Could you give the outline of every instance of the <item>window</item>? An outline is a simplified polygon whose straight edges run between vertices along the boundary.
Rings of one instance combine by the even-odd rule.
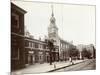
[[[43,49],[46,49],[46,45],[43,45]]]
[[[27,41],[25,41],[25,46],[28,47],[29,46],[29,42]]]
[[[41,56],[40,54],[40,58],[41,60]]]
[[[34,48],[34,43],[32,43],[32,47]]]
[[[17,27],[18,29],[19,25],[19,15],[18,15],[14,13],[12,13],[11,16],[11,23],[13,27]]]
[[[39,48],[42,48],[42,46],[43,45],[39,44]]]
[[[33,44],[31,41],[31,48]]]
[[[32,43],[30,41],[29,43],[29,47],[32,47]]]
[[[35,43],[35,48],[38,48],[38,43]]]
[[[19,48],[13,47],[11,49],[11,58],[15,60],[18,60],[19,58]]]

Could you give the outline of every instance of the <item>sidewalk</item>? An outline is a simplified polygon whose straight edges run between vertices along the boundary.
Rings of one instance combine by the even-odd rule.
[[[68,61],[65,61],[61,62],[56,62],[51,64],[53,65],[51,65],[48,63],[38,64],[40,63],[33,65],[29,66],[23,69],[12,72],[11,75],[23,75],[30,74],[39,73],[52,72],[54,70],[68,66],[69,66],[73,65]],[[76,64],[87,60],[77,60],[72,62],[74,62],[74,64]],[[54,64],[55,64],[55,65],[54,66]]]

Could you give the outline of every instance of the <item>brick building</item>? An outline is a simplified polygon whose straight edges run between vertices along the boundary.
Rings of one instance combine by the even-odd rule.
[[[50,62],[50,50],[49,50],[46,42],[41,40],[41,39],[38,40],[33,38],[29,33],[28,37],[27,35],[24,40],[25,40],[25,63],[26,65],[38,63],[41,63],[48,62],[46,63]],[[58,46],[54,46],[55,48],[56,49],[52,50],[52,61],[58,61],[59,59],[59,47]],[[28,33],[27,31],[26,33]]]
[[[25,60],[24,55],[25,57],[24,50],[24,14],[27,12],[14,4],[12,2],[11,4],[11,70],[16,69],[23,68],[25,63]]]

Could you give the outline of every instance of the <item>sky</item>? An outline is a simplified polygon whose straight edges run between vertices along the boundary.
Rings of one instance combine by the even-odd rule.
[[[43,38],[48,35],[48,27],[50,24],[51,13],[52,13],[51,5],[53,5],[54,11],[53,9],[54,13],[54,16],[56,20],[56,25],[58,28],[58,35],[63,39],[69,42],[72,41],[74,42],[72,43],[76,45],[81,44],[94,44],[95,46],[95,6],[83,5],[64,4],[47,3],[34,2],[30,1],[12,1],[13,3],[27,11],[27,13],[25,15],[25,24],[26,28],[31,34],[32,36],[33,34],[34,38],[39,39],[39,37]]]

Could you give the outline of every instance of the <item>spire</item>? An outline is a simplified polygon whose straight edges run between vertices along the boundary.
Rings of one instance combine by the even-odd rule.
[[[54,16],[53,9],[53,5],[51,5],[52,13],[52,18]]]

